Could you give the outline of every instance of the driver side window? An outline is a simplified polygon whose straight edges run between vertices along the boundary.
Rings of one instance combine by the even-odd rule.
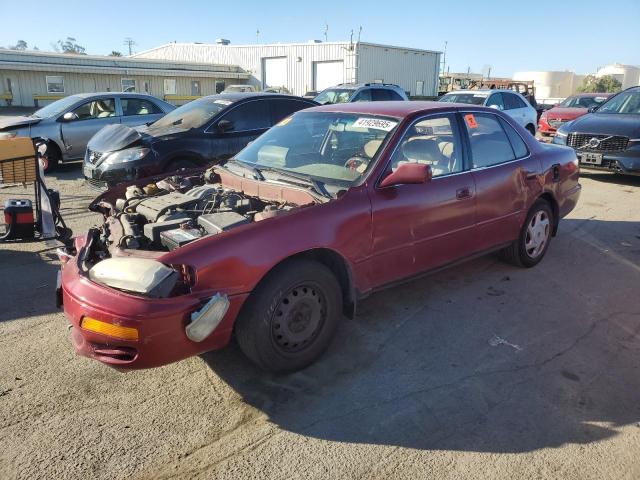
[[[76,120],[84,120],[91,119],[112,117],[116,115],[115,108],[115,99],[101,99],[85,103],[73,111],[73,113],[78,116]]]
[[[433,177],[441,176],[459,172],[463,170],[463,163],[459,136],[454,115],[445,115],[419,120],[410,127],[399,144],[392,158],[391,166],[394,171],[401,163],[423,163],[431,166]]]

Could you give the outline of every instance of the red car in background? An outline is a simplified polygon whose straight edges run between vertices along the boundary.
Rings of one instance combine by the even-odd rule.
[[[265,370],[280,372],[302,369],[323,354],[344,315],[353,317],[358,300],[384,287],[464,259],[499,250],[508,261],[523,267],[532,267],[542,260],[561,219],[573,209],[580,195],[578,163],[573,148],[542,144],[504,112],[480,106],[430,102],[366,102],[314,107],[282,120],[232,158],[199,174],[173,176],[150,184],[149,179],[107,191],[91,203],[92,210],[104,213],[104,224],[75,239],[75,247],[59,253],[63,263],[57,295],[72,326],[71,335],[76,352],[122,370],[155,367],[225,346],[233,334],[245,355]]]
[[[561,125],[565,123],[573,120],[587,113],[605,102],[612,94],[608,93],[585,93],[573,95],[567,98],[552,108],[543,112],[539,120],[538,128],[541,134],[548,136],[554,134]]]

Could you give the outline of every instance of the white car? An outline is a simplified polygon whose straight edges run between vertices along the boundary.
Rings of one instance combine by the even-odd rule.
[[[517,92],[511,90],[501,89],[485,90],[459,90],[447,93],[438,100],[441,102],[445,102],[477,105],[481,105],[498,109],[503,111],[510,116],[526,129],[534,136],[536,132],[537,118],[537,113],[524,96]]]

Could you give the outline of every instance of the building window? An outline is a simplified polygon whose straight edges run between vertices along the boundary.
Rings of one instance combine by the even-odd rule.
[[[132,79],[126,79],[122,78],[121,81],[122,91],[125,92],[135,92],[136,90],[136,80]]]
[[[225,82],[223,81],[216,81],[215,84],[215,90],[216,94],[222,93],[225,89]]]
[[[191,96],[201,96],[201,85],[200,81],[191,81]]]
[[[164,95],[176,95],[176,81],[175,79],[165,78],[164,81]]]
[[[46,76],[47,89],[47,93],[64,93],[65,89],[64,88],[64,80],[63,76]]]

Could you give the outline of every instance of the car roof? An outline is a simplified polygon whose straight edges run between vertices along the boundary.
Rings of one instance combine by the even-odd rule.
[[[601,93],[577,93],[569,96],[576,97],[581,97],[579,98],[586,97],[607,97],[612,95],[614,94],[610,93],[603,92]]]
[[[218,94],[201,97],[200,100],[228,100],[234,102],[252,98],[254,99],[265,98],[282,98],[295,99],[309,102],[310,100],[298,96],[279,93],[265,92],[227,92]]]
[[[493,112],[496,110],[474,105],[441,102],[427,101],[378,101],[374,102],[359,102],[331,104],[315,107],[305,110],[305,112],[326,112],[349,113],[386,116],[398,118],[404,118],[416,114],[423,113],[448,112],[457,110],[458,108],[490,111]]]
[[[489,95],[493,93],[504,92],[519,94],[520,93],[513,90],[507,89],[479,89],[477,90],[467,89],[465,90],[456,90],[451,92],[447,92],[446,96],[447,95],[454,94],[466,94]]]
[[[128,98],[133,96],[143,98],[149,98],[155,100],[164,101],[147,93],[127,92],[96,92],[94,93],[84,93],[69,95],[69,97],[75,97],[83,99],[94,97],[110,96],[119,97],[127,96]]]
[[[353,90],[361,88],[385,88],[396,89],[400,88],[397,84],[381,83],[344,83],[342,84],[338,84],[327,88],[324,90],[335,89],[344,89]]]

